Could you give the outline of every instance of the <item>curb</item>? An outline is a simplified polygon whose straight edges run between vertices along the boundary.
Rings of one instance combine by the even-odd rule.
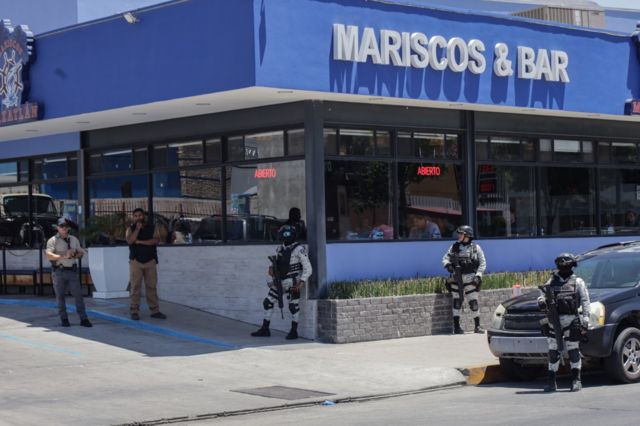
[[[495,383],[507,381],[509,380],[502,370],[499,364],[492,364],[490,365],[474,366],[457,369],[465,376],[468,385],[475,385]]]

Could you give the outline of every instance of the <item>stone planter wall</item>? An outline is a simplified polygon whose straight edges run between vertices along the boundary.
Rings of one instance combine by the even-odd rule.
[[[419,295],[339,300],[317,300],[317,340],[333,343],[347,343],[450,333],[452,329],[451,297],[447,294]],[[511,289],[481,291],[480,298],[481,323],[485,328],[489,325],[493,312],[497,306],[512,295]],[[465,300],[461,324],[466,331],[473,330],[473,320]]]

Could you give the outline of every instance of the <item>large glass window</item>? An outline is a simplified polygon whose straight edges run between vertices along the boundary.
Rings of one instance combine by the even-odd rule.
[[[225,173],[227,221],[226,221],[227,239],[233,241],[277,241],[277,232],[279,228],[288,218],[289,210],[294,207],[300,208],[303,219],[306,214],[305,183],[305,164],[303,160],[240,165],[226,167]],[[218,230],[221,224],[213,222],[211,227]]]
[[[479,165],[477,169],[477,212],[478,234],[483,237],[511,237],[536,235],[535,212],[535,176],[533,167],[511,166]]]
[[[165,243],[180,244],[188,244],[194,242],[219,241],[223,238],[210,230],[209,224],[214,216],[219,218],[222,213],[222,184],[220,168],[207,168],[153,173],[153,209],[157,225],[162,227],[161,237],[165,238]]]
[[[232,161],[237,161],[268,158],[279,157],[284,155],[284,131],[276,131],[254,134],[250,134],[242,136],[233,136],[228,138],[227,143],[227,160]]]
[[[541,206],[541,221],[540,235],[593,235],[597,234],[595,215],[595,192],[594,171],[590,168],[580,168],[542,167],[540,171],[540,186],[539,190]]]
[[[640,170],[626,169],[603,169],[599,171],[599,179],[601,222],[601,234],[609,234],[640,233],[640,223],[639,219],[640,211]]]
[[[325,187],[327,240],[389,239],[393,239],[394,235],[392,223],[392,218],[390,198],[390,165],[385,162],[336,161],[325,161]]]
[[[399,212],[399,228],[398,237],[404,239],[435,239],[451,237],[457,227],[462,224],[462,208],[460,196],[462,189],[462,171],[460,165],[444,164],[398,163]]]
[[[135,208],[143,208],[146,212],[148,209],[148,204],[147,175],[129,175],[127,176],[114,176],[106,178],[99,178],[90,180],[89,184],[90,206],[90,215],[101,215],[117,213],[122,213],[131,214]]]

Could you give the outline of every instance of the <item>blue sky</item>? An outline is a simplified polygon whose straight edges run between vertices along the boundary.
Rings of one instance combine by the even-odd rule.
[[[629,9],[636,9],[640,10],[640,0],[594,0],[599,4],[604,7],[624,8]]]

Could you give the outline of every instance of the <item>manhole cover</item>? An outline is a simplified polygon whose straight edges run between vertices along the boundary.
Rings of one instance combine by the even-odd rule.
[[[270,386],[268,387],[241,389],[233,390],[231,391],[272,398],[290,400],[294,400],[333,395],[334,394],[311,390],[281,386]]]

